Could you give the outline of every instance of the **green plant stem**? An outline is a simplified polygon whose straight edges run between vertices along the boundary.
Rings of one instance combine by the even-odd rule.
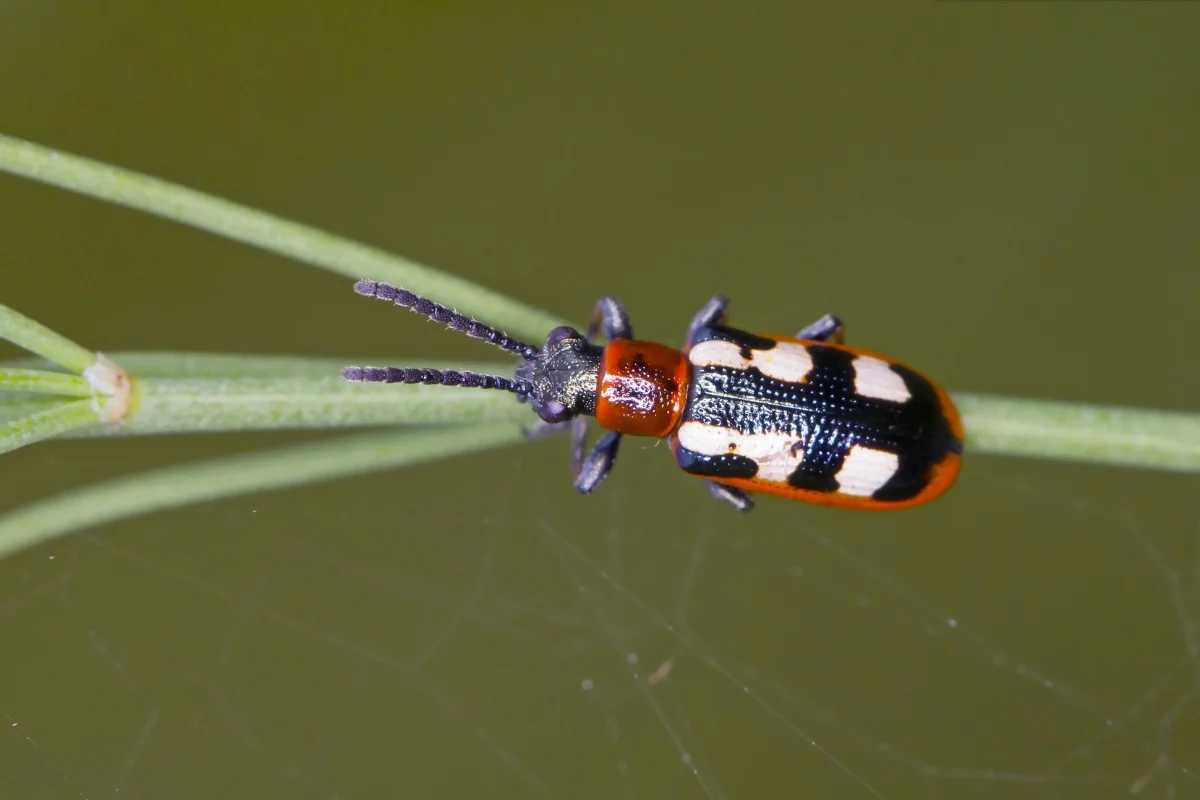
[[[527,418],[531,412],[510,393],[484,390],[468,391],[454,387],[411,385],[356,384],[335,376],[324,378],[249,377],[227,378],[157,378],[140,380],[137,407],[124,424],[97,429],[92,432],[125,435],[194,432],[239,431],[290,428],[338,428],[396,424],[421,425],[459,424]]]
[[[36,354],[72,372],[80,374],[96,362],[96,355],[43,325],[4,305],[0,305],[0,337],[28,351]]]
[[[954,399],[962,415],[967,436],[966,453],[986,453],[1089,462],[1187,472],[1200,472],[1200,414],[963,394],[955,393]]]
[[[93,400],[73,400],[56,404],[31,411],[26,415],[0,420],[0,454],[69,432],[98,425],[98,411]]]
[[[43,370],[0,367],[0,391],[23,392],[79,397],[91,397],[95,391],[85,378],[71,374]]]
[[[511,334],[539,343],[549,330],[564,323],[555,316],[436,269],[358,243],[351,240],[157,178],[0,134],[0,170],[165,218],[294,259],[353,279],[368,278],[399,285],[487,321]]]
[[[388,425],[439,425],[510,421],[531,422],[531,412],[509,393],[438,386],[349,383],[340,377],[341,361],[286,359],[223,356],[209,362],[203,357],[176,358],[187,372],[207,377],[148,377],[139,379],[133,407],[123,423],[75,428],[70,436],[106,436],[285,429],[343,428]],[[19,417],[21,412],[4,412],[14,406],[33,415],[40,407],[18,394],[0,394],[0,419]],[[131,354],[115,356],[132,365],[166,369],[172,358]],[[512,365],[465,363],[439,366],[490,374],[511,372]],[[231,376],[213,375],[215,366],[237,373]],[[420,361],[411,366],[426,366]]]
[[[145,379],[146,394],[126,424],[104,427],[110,433],[249,429],[253,427],[321,427],[390,422],[445,422],[478,419],[511,420],[405,432],[376,432],[258,455],[234,457],[114,480],[47,499],[0,517],[0,557],[74,530],[166,508],[363,473],[505,445],[520,440],[522,427],[532,420],[528,409],[503,392],[470,392],[444,387],[350,385],[328,375],[329,368],[344,361],[131,353],[116,358],[158,374],[174,364],[191,377]],[[956,394],[968,432],[968,459],[979,453],[1058,458],[1194,472],[1200,470],[1200,415],[1036,401]],[[90,399],[46,406],[46,398],[0,394],[0,451],[17,437],[23,442],[58,435],[94,435],[100,428]],[[3,415],[13,407],[32,409],[24,416]],[[488,365],[454,365],[485,372]],[[211,377],[218,368],[234,376]]]
[[[201,502],[302,485],[450,457],[514,443],[523,437],[520,427],[511,423],[462,426],[449,428],[352,436],[257,454],[227,457],[119,478],[60,494],[18,509],[0,517],[0,558],[74,531],[130,517]]]
[[[505,420],[531,421],[530,411],[504,392],[468,391],[452,387],[357,384],[343,381],[337,373],[345,363],[382,364],[389,358],[329,359],[157,353],[118,353],[113,358],[140,375],[138,399],[125,424],[78,427],[49,434],[69,436],[126,435],[296,428],[326,428],[402,424],[458,424]],[[965,421],[968,456],[987,454],[1064,459],[1179,471],[1200,471],[1200,414],[1019,399],[959,393],[954,396]],[[45,400],[0,392],[0,421],[45,410]],[[445,368],[509,375],[512,364],[473,363],[437,364]],[[26,361],[20,366],[34,368],[42,362]],[[404,361],[419,368],[430,364]]]

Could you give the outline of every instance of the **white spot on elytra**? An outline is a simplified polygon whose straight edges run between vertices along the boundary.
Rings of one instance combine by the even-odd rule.
[[[677,434],[680,444],[685,448],[704,455],[715,456],[730,454],[748,457],[758,464],[758,477],[766,481],[785,482],[803,460],[804,454],[799,437],[793,434],[776,433],[743,434],[737,430],[688,420],[681,425]]]
[[[590,679],[583,679],[581,683],[581,687],[583,691],[588,692],[592,691],[594,687],[594,682]]]
[[[854,358],[852,363],[855,374],[854,387],[857,394],[867,397],[901,403],[909,401],[911,395],[902,377],[892,369],[887,362],[875,357],[861,355]]]
[[[806,346],[798,343],[780,342],[770,349],[749,349],[750,359],[743,358],[740,346],[732,342],[717,340],[709,340],[696,345],[689,351],[689,359],[693,365],[745,369],[752,366],[757,368],[763,375],[780,381],[798,383],[814,368],[812,358]]]
[[[751,350],[751,365],[757,367],[765,376],[782,381],[796,383],[802,382],[813,367],[813,360],[806,346],[796,343],[780,342],[773,348],[765,350]]]
[[[899,464],[897,454],[853,444],[845,458],[842,467],[835,477],[839,485],[839,493],[856,496],[869,496],[886,484],[895,473]]]
[[[720,340],[709,340],[697,344],[691,348],[688,354],[689,359],[693,365],[700,366],[728,367],[738,369],[743,369],[748,365],[748,361],[742,357],[739,346],[731,342]]]

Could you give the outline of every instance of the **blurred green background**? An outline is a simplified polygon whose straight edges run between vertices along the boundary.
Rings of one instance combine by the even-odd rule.
[[[591,498],[570,490],[566,441],[553,440],[430,466],[168,512],[94,529],[0,562],[0,797],[993,798],[1200,797],[1200,509],[1196,476],[969,456],[958,488],[928,508],[879,517],[765,500],[747,517],[723,509],[654,442],[627,440],[614,476]],[[958,390],[1196,411],[1200,224],[1200,5],[1180,3],[742,4],[656,0],[633,7],[602,3],[0,3],[0,131],[181,182],[433,264],[581,322],[600,294],[625,299],[639,335],[680,345],[689,316],[714,292],[731,295],[735,324],[786,333],[831,310],[847,320],[849,341],[907,360]],[[348,281],[183,227],[0,175],[0,300],[94,349],[234,352],[386,359],[488,359],[488,348],[352,294]],[[312,433],[50,442],[0,457],[0,511],[107,477],[313,437]]]

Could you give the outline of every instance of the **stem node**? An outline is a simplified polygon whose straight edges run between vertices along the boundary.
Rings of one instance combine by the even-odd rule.
[[[104,423],[124,422],[132,407],[134,380],[125,370],[101,353],[97,353],[95,363],[83,370],[83,376],[94,389],[93,399],[95,408]]]

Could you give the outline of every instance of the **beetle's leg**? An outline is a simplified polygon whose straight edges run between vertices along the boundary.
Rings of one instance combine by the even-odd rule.
[[[614,431],[608,433],[599,440],[575,476],[574,485],[579,492],[586,494],[591,492],[607,477],[614,463],[621,438],[621,434]]]
[[[844,341],[844,325],[840,319],[832,314],[827,314],[803,328],[797,333],[795,338],[807,340],[824,341],[832,340],[841,345]]]
[[[737,488],[721,484],[714,481],[706,481],[707,486],[714,497],[732,506],[742,512],[748,512],[753,506],[753,501],[749,493]]]
[[[588,417],[580,416],[563,422],[548,423],[541,420],[523,432],[526,438],[538,438],[569,430],[571,441],[572,471],[576,488],[583,493],[591,492],[606,477],[614,462],[620,435],[616,433],[610,433],[599,441],[585,464],[584,453],[588,428]]]
[[[588,426],[587,417],[577,417],[570,422],[572,445],[572,465],[575,488],[582,493],[590,493],[606,478],[614,463],[621,436],[618,432],[610,432],[598,441],[585,461],[583,457]],[[606,340],[631,339],[633,335],[631,322],[625,308],[616,297],[606,296],[597,301],[586,331],[586,340],[589,344],[594,342],[598,333],[602,333]]]
[[[693,318],[689,326],[686,341],[686,348],[690,349],[697,333],[701,328],[717,324],[723,324],[726,318],[729,302],[727,298],[717,294],[709,300]]]
[[[612,296],[607,296],[600,299],[596,304],[586,332],[586,339],[588,343],[593,343],[598,332],[602,332],[607,340],[626,339],[631,339],[633,335],[631,323],[628,314],[618,299]]]
[[[571,436],[572,474],[577,478],[581,473],[588,426],[588,422],[586,416],[579,416],[564,424],[570,426]]]

